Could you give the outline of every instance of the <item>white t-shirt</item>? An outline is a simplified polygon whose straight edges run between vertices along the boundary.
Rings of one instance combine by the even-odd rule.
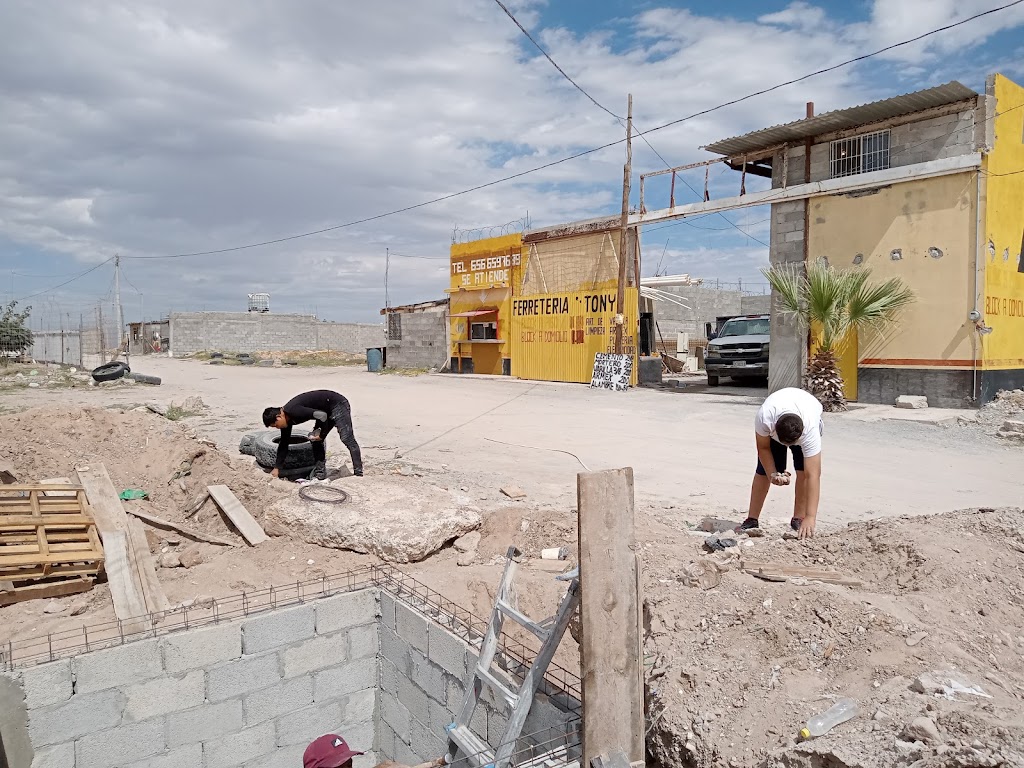
[[[817,398],[802,389],[794,388],[783,388],[770,395],[762,404],[755,418],[755,430],[758,435],[767,436],[777,440],[776,425],[780,417],[786,414],[797,414],[801,419],[805,428],[797,444],[805,457],[814,456],[821,452],[821,438],[823,429],[822,418],[823,408]]]

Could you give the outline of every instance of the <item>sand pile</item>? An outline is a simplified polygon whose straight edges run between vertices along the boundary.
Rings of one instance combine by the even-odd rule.
[[[1024,511],[1011,509],[963,511],[929,517],[862,523],[804,544],[765,538],[732,554],[715,555],[724,568],[721,585],[707,591],[686,585],[687,565],[702,558],[699,539],[674,552],[656,543],[645,554],[652,631],[648,641],[651,716],[657,719],[648,741],[662,764],[696,766],[785,766],[847,768],[858,766],[1024,766]],[[738,569],[738,558],[838,570],[864,581],[860,587],[762,581]],[[797,745],[794,739],[808,718],[827,709],[841,696],[857,700],[861,714],[822,737]],[[659,553],[675,566],[657,565]]]

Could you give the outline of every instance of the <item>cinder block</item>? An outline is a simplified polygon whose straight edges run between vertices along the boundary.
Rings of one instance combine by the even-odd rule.
[[[411,646],[424,653],[428,653],[428,620],[423,616],[408,606],[400,602],[396,607],[397,635]]]
[[[446,752],[447,744],[438,733],[433,732],[425,724],[415,721],[411,724],[410,737],[410,748],[416,755],[440,755]]]
[[[160,642],[163,654],[164,669],[171,674],[208,667],[223,662],[234,660],[242,656],[241,643],[241,632],[238,624],[227,624],[218,626],[188,631],[163,637]]]
[[[382,627],[379,630],[380,652],[381,657],[390,661],[402,675],[408,675],[410,671],[410,645],[392,631]]]
[[[445,704],[453,711],[460,707],[465,694],[465,680],[449,676],[446,679],[446,691]]]
[[[429,719],[428,702],[428,695],[421,689],[408,677],[400,677],[399,682],[399,691],[398,698],[408,710],[413,718],[426,723]]]
[[[355,592],[347,593],[319,600],[315,603],[316,625],[316,634],[328,634],[362,625],[375,623],[378,616],[378,603],[377,599],[378,589],[367,589]]]
[[[19,676],[25,693],[27,709],[31,710],[67,702],[73,694],[71,659],[64,659],[24,669]]]
[[[382,657],[379,662],[379,683],[381,690],[394,695],[398,694],[398,685],[399,673],[396,667],[386,658]]]
[[[163,667],[158,639],[148,639],[134,642],[108,649],[91,652],[72,659],[72,669],[75,680],[75,693],[80,694],[118,687],[157,677],[163,674]]]
[[[368,688],[378,688],[378,671],[375,659],[364,659],[347,663],[343,665],[323,670],[314,674],[314,702],[322,702],[334,700]]]
[[[346,697],[344,704],[343,719],[349,722],[374,721],[376,717],[379,692],[378,688],[374,687],[353,693]]]
[[[244,723],[242,702],[238,699],[217,704],[209,704],[186,711],[171,714],[166,717],[167,729],[167,743],[170,748],[207,741],[241,731]]]
[[[281,680],[280,668],[277,654],[266,655],[232,661],[210,669],[207,673],[207,697],[209,701],[216,702],[253,692],[275,685]]]
[[[433,730],[439,733],[443,733],[445,728],[449,725],[454,722],[455,716],[454,710],[461,705],[462,701],[447,705],[443,705],[432,699],[428,700],[428,711],[429,715],[428,724]]]
[[[32,762],[31,768],[68,768],[75,765],[75,742],[68,742],[50,747],[36,748]]]
[[[373,752],[376,739],[376,727],[373,719],[360,721],[345,720],[337,732],[342,734],[353,750],[366,752]]]
[[[379,698],[379,713],[380,719],[392,728],[399,739],[404,739],[408,737],[411,720],[409,711],[396,697],[389,694],[382,693]]]
[[[313,677],[308,675],[303,677],[293,679],[245,696],[243,700],[246,726],[251,726],[271,720],[295,710],[305,708],[313,703]]]
[[[376,726],[375,744],[379,756],[385,760],[394,760],[396,738],[396,734],[392,727],[380,718],[378,718]]]
[[[487,735],[487,717],[488,711],[486,706],[482,703],[478,703],[474,710],[470,719],[469,726],[470,730],[475,734],[486,741]]]
[[[318,703],[276,719],[276,731],[277,743],[279,747],[297,744],[307,745],[313,739],[326,733],[339,733],[343,719],[340,701],[326,704]]]
[[[244,621],[241,626],[243,654],[250,655],[283,648],[288,645],[313,637],[315,630],[315,616],[312,604],[285,609],[281,609]]]
[[[238,733],[229,735],[203,743],[202,750],[206,766],[213,768],[220,766],[237,766],[259,757],[271,754],[276,750],[276,728],[274,722],[267,722],[255,727],[248,728]],[[203,764],[197,763],[196,768]],[[179,768],[185,768],[184,764]]]
[[[90,694],[75,694],[67,703],[35,710],[29,713],[29,734],[33,745],[37,747],[53,745],[118,726],[121,722],[125,699],[121,691],[113,689]]]
[[[429,640],[428,658],[447,673],[460,679],[464,679],[468,673],[467,650],[465,644],[458,638],[436,625],[432,625],[428,628]]]
[[[117,728],[87,735],[77,741],[75,745],[75,768],[114,768],[125,765],[134,765],[136,761],[161,754],[165,749],[164,721],[159,720],[122,726]]]
[[[446,691],[445,674],[441,667],[430,662],[427,657],[414,650],[410,655],[411,663],[411,678],[415,685],[426,694],[440,703],[446,703]]]
[[[414,752],[408,744],[400,740],[396,740],[396,752],[395,761],[402,765],[416,765],[427,760]]]
[[[502,711],[494,708],[488,707],[487,712],[487,743],[494,745],[498,745],[502,743],[502,738],[509,721],[510,715],[508,711]]]
[[[348,632],[344,631],[333,634],[315,637],[285,649],[281,654],[284,677],[291,678],[343,663],[349,659],[349,643]]]
[[[376,657],[379,652],[379,636],[378,625],[376,623],[352,628],[348,633],[349,658],[358,659]]]
[[[367,751],[362,755],[356,756],[353,760],[353,768],[373,768],[381,762],[376,751]]]
[[[124,722],[136,722],[202,705],[205,700],[205,676],[203,670],[195,670],[182,677],[163,677],[123,689],[127,700],[124,712]]]
[[[302,765],[303,754],[308,742],[288,746],[284,748],[279,748],[267,755],[255,759],[244,764],[244,768],[291,768]]]
[[[132,763],[130,768],[183,768],[187,766],[203,766],[203,747],[199,744],[193,744],[171,750],[139,762]]]

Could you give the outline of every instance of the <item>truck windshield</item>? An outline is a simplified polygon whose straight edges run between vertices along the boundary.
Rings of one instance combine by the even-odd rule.
[[[768,335],[770,332],[769,320],[765,318],[756,318],[752,319],[733,319],[725,322],[717,338],[752,335]]]

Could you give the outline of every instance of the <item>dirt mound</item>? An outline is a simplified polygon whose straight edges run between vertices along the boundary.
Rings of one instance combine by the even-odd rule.
[[[770,537],[739,548],[740,555],[715,555],[723,570],[721,585],[706,591],[687,585],[686,565],[703,557],[699,539],[674,553],[655,539],[645,552],[647,593],[652,619],[648,643],[651,717],[657,719],[648,741],[662,765],[799,767],[1024,765],[1024,631],[1020,620],[1024,606],[1024,512],[1018,509],[962,511],[929,517],[861,523],[802,544]],[[759,580],[737,568],[740,559],[837,570],[862,581],[861,587],[847,587],[800,580],[778,583]],[[795,738],[806,720],[846,696],[859,702],[860,715],[824,736],[797,746]],[[909,726],[918,718],[928,718],[937,735],[931,741]]]
[[[212,484],[226,484],[256,518],[262,520],[264,511],[279,495],[268,478],[253,470],[252,465],[219,452],[210,442],[200,442],[189,429],[145,409],[124,411],[98,408],[49,407],[35,409],[5,418],[0,441],[0,460],[10,463],[21,481],[33,482],[52,477],[74,477],[75,467],[103,462],[117,491],[141,488],[149,493],[149,501],[124,501],[126,509],[138,509],[174,522],[181,522],[197,496]],[[223,521],[207,509],[188,524],[211,533],[231,535]]]

